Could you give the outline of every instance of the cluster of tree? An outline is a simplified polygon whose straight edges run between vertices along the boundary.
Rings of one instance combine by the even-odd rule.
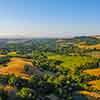
[[[87,36],[80,36],[82,37],[78,37],[74,38],[74,43],[75,41],[80,42],[84,42],[85,44],[92,45],[99,44],[100,42],[100,38],[91,37]]]
[[[6,55],[8,52],[8,50],[4,49],[0,49],[0,54],[2,55]]]
[[[59,45],[58,45],[56,49],[58,51],[55,51],[59,54],[72,55],[82,55],[80,56],[85,55],[84,53],[84,49],[80,49],[79,47],[74,45],[75,44],[67,44],[63,46]]]
[[[76,68],[76,72],[80,71],[81,72],[86,69],[98,68],[100,65],[100,59],[94,59],[94,61],[90,63],[87,63],[83,65],[80,65],[80,66]]]
[[[79,48],[78,45],[79,44],[82,42],[86,42],[86,44],[98,44],[100,41],[99,39],[88,37],[75,37],[77,38],[67,39],[33,39],[29,41],[27,41],[24,43],[11,43],[7,44],[7,46],[5,47],[9,48],[10,51],[16,51],[18,55],[19,54],[29,57],[33,57],[32,56],[31,54],[33,50],[36,50],[42,52],[51,52],[60,54],[71,55],[86,55],[86,54],[91,52],[93,51],[97,51],[99,50],[95,48],[91,49],[87,49]]]
[[[37,67],[35,68],[41,69],[39,70],[43,73],[41,74],[37,73],[37,74],[34,73],[30,74],[30,76],[29,80],[23,79],[20,77],[16,77],[15,75],[1,76],[0,77],[0,83],[3,85],[9,85],[13,87],[17,88],[17,90],[14,95],[14,99],[12,100],[52,100],[54,97],[61,100],[72,100],[72,96],[74,92],[83,89],[87,89],[87,85],[82,83],[81,85],[82,79],[82,77],[66,68],[56,67],[61,65],[62,61],[56,60],[57,61],[51,60],[49,60],[47,55],[45,55],[45,53],[35,51],[37,52],[33,52],[33,65]],[[0,97],[3,98],[2,96],[4,93],[6,99],[5,100],[12,97],[13,96],[7,93],[3,90],[1,90],[1,94]],[[29,71],[29,65],[25,65],[24,68],[26,73],[27,72]]]
[[[5,64],[6,63],[10,60],[8,56],[1,56],[0,59],[0,64]]]
[[[52,52],[56,52],[56,39],[32,39],[32,40],[24,42],[25,43],[10,43],[6,45],[7,46],[5,47],[10,49],[10,51],[15,51],[19,54],[23,55],[27,55],[27,54],[31,56],[30,54],[31,54],[33,50],[35,50],[45,52],[49,52],[47,51]]]
[[[29,80],[26,80],[19,77],[14,76],[16,75],[12,75],[1,77],[0,78],[0,83],[4,85],[4,84],[6,85],[10,84],[9,85],[18,89],[17,90],[16,92],[13,92],[14,96],[14,99],[12,100],[52,100],[52,96],[50,95],[52,95],[61,100],[71,100],[72,98],[72,93],[77,90],[79,90],[83,88],[83,85],[81,85],[80,81],[77,77],[73,77],[69,75],[65,76],[66,75],[62,75],[58,73],[55,74],[57,75],[51,75],[46,73],[42,76],[40,76],[35,74],[31,76]],[[4,88],[0,89],[0,96],[1,100],[7,100],[8,98],[12,98],[13,95],[10,92],[9,94],[4,91]]]
[[[59,60],[52,60],[48,59],[48,58],[47,54],[43,52],[33,51],[33,62],[32,60],[33,66],[37,67],[41,70],[43,71],[47,71],[55,73],[59,71],[60,69],[56,66],[58,66],[63,62]]]

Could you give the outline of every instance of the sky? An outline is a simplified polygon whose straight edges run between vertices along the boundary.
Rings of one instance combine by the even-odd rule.
[[[72,36],[89,35],[100,35],[100,0],[0,0],[0,37],[68,37]]]

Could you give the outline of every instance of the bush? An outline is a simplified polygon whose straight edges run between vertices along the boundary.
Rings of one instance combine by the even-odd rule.
[[[0,100],[7,100],[7,95],[4,90],[4,88],[1,84],[0,87]]]
[[[0,64],[3,64],[8,62],[9,61],[9,57],[7,56],[4,56],[0,57]]]
[[[25,64],[24,67],[24,71],[28,74],[32,74],[32,66],[29,64]]]
[[[17,94],[17,98],[18,97],[22,99],[29,100],[29,99],[32,100],[36,100],[34,99],[35,97],[35,96],[31,89],[23,87]]]
[[[11,85],[13,85],[14,86],[17,78],[15,78],[17,77],[13,74],[9,76],[8,84]]]

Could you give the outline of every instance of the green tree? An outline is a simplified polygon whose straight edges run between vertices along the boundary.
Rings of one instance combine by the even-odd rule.
[[[30,100],[35,100],[35,96],[31,89],[24,87],[18,92],[17,91],[17,96],[25,100],[32,99]]]

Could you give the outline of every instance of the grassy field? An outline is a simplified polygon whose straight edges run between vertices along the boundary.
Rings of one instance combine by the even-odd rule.
[[[84,70],[84,72],[90,75],[93,75],[98,77],[99,75],[100,77],[100,68],[96,68],[94,69],[90,69]]]
[[[74,69],[77,67],[81,67],[79,66],[84,65],[87,63],[91,63],[94,62],[95,58],[94,57],[84,56],[72,56],[58,55],[53,55],[49,56],[49,59],[60,60],[61,60],[64,62],[60,65],[66,68],[69,68],[73,70]]]
[[[94,69],[88,69],[84,71],[86,73],[92,76],[100,77],[100,68],[96,68]],[[97,80],[90,81],[87,83],[92,85],[90,86],[94,89],[100,90],[100,80],[96,79]]]
[[[95,48],[99,50],[100,50],[100,44],[92,45],[83,45],[85,44],[79,46],[80,48],[91,49]]]
[[[84,91],[79,91],[80,94],[82,94],[88,98],[87,100],[100,100],[97,98],[100,98],[100,94],[94,92]]]
[[[92,85],[91,88],[95,89],[100,90],[100,80],[95,80],[88,82],[88,83]]]
[[[26,58],[24,61],[24,58],[13,57],[13,59],[12,57],[8,63],[7,63],[6,67],[2,66],[0,69],[0,74],[4,75],[11,74],[15,74],[16,76],[20,76],[24,78],[28,78],[29,76],[29,75],[25,73],[24,69],[24,65],[27,64],[31,65],[32,67],[32,63],[26,60]]]
[[[66,68],[70,68],[72,71],[76,71],[74,70],[78,67],[80,67],[80,65],[85,65],[85,64],[94,62],[95,58],[94,57],[86,56],[71,56],[57,55],[50,55],[49,58],[50,59],[62,60],[64,62],[60,65]],[[80,94],[87,96],[88,100],[90,100],[94,97],[95,98],[100,98],[100,94],[99,94],[95,92],[84,91],[80,91]],[[84,70],[83,73],[90,74],[88,75],[94,76],[98,76],[96,77],[100,76],[100,69],[98,65],[98,68]],[[92,80],[94,81],[90,81],[87,83],[92,85],[88,88],[90,88],[100,90],[100,80]]]

